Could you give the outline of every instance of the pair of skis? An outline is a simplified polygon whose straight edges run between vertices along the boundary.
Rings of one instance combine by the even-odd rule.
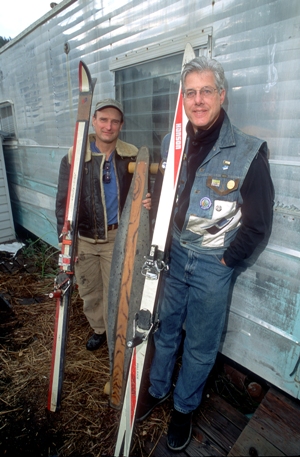
[[[142,272],[145,276],[145,280],[141,302],[140,311],[137,313],[133,338],[126,343],[133,348],[119,428],[115,452],[116,457],[121,455],[125,457],[129,456],[136,411],[149,335],[155,325],[154,318],[161,272],[165,268],[164,257],[169,229],[181,166],[185,144],[187,119],[184,111],[182,90],[180,85],[179,90],[168,155],[157,213],[149,255],[146,259]],[[183,66],[196,56],[190,44],[186,44],[183,60]]]
[[[93,92],[96,83],[96,79],[92,79],[87,66],[80,60],[79,67],[79,100],[77,117],[75,129],[70,175],[68,187],[67,202],[64,224],[61,237],[62,247],[59,256],[59,272],[55,280],[54,288],[54,292],[49,296],[56,299],[56,311],[54,335],[47,408],[50,411],[55,412],[60,409],[64,373],[65,357],[67,342],[69,312],[74,284],[74,275],[75,253],[77,237],[77,220],[82,178],[84,165],[85,154],[88,135]]]

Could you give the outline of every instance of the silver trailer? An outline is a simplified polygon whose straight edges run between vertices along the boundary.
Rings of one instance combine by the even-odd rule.
[[[110,0],[65,0],[0,50],[0,131],[5,123],[10,126],[10,138],[4,141],[4,150],[15,221],[53,245],[57,244],[54,209],[57,179],[60,160],[72,144],[78,97],[78,62],[83,60],[97,79],[94,102],[102,98],[115,97],[123,102],[126,115],[122,138],[139,146],[146,144],[151,149],[152,161],[159,161],[161,139],[171,128],[179,80],[182,53],[186,43],[190,42],[197,53],[217,58],[224,67],[228,84],[225,108],[234,124],[244,131],[267,140],[269,146],[271,171],[276,193],[273,232],[266,247],[238,269],[230,302],[227,325],[219,351],[294,397],[299,398],[300,376],[300,204],[299,200],[300,160],[299,120],[300,76],[300,0]]]

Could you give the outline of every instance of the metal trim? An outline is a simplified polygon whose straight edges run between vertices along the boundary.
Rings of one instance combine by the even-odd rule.
[[[203,28],[200,34],[198,30],[191,33],[180,35],[173,39],[169,39],[134,49],[129,52],[123,53],[115,57],[110,61],[109,68],[112,71],[147,61],[148,61],[163,57],[167,55],[183,52],[187,43],[191,44],[193,48],[202,47],[206,45],[208,49],[208,54],[211,55],[212,51],[212,39],[213,27]]]
[[[230,311],[230,312],[239,316],[256,324],[257,324],[265,329],[277,334],[286,339],[291,341],[297,345],[300,346],[300,341],[298,340],[292,335],[272,325],[263,320],[256,317],[248,313],[244,312],[239,309],[232,307],[231,306]]]

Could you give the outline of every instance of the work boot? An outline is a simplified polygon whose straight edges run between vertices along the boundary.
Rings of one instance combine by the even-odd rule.
[[[157,398],[153,397],[147,390],[147,392],[144,399],[142,396],[142,399],[138,402],[136,416],[136,422],[140,422],[147,418],[156,406],[160,405],[161,404],[170,396],[170,392],[165,396],[162,398]]]
[[[186,448],[191,440],[192,428],[192,412],[185,414],[178,411],[174,409],[172,413],[167,435],[167,446],[173,451],[180,451]]]
[[[86,349],[90,351],[93,351],[99,349],[106,340],[106,332],[99,334],[94,333],[89,339],[86,344]]]

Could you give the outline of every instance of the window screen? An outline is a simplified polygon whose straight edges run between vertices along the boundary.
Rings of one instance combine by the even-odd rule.
[[[175,111],[179,85],[180,75],[183,53],[179,54],[144,63],[117,71],[115,76],[116,90],[116,98],[123,102],[125,117],[125,121],[122,133],[122,139],[139,147],[143,145],[148,146],[151,156],[151,161],[160,162],[160,147],[163,137],[171,130]]]

